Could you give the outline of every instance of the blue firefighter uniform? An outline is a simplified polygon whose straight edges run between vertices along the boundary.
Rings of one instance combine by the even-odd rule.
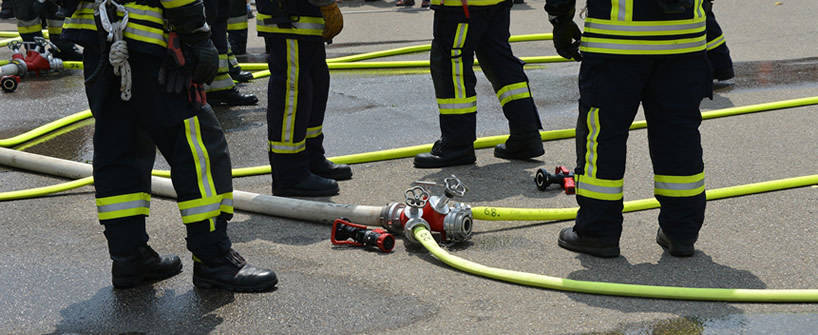
[[[668,0],[646,1],[622,0],[588,0],[585,27],[579,48],[582,61],[579,77],[579,114],[576,131],[577,165],[576,171],[578,212],[575,227],[562,230],[559,240],[561,247],[602,257],[613,257],[619,254],[618,243],[622,229],[623,196],[626,149],[629,128],[641,103],[648,125],[648,140],[654,171],[654,193],[661,205],[657,241],[677,256],[692,256],[693,246],[704,219],[705,203],[705,178],[699,127],[701,120],[699,106],[702,99],[712,95],[712,76],[706,53],[706,15],[701,0]],[[560,53],[575,54],[575,46],[565,34],[572,29],[575,0],[547,0],[545,8],[554,26],[555,45]]]

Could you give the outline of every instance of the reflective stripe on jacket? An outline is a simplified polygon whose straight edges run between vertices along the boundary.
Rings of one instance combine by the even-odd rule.
[[[588,0],[587,16],[580,49],[584,53],[624,55],[669,55],[702,52],[706,49],[706,15],[702,5],[702,0],[692,0],[694,6],[680,13],[665,13],[656,1],[622,0]]]

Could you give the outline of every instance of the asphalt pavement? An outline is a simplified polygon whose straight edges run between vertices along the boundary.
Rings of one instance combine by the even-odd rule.
[[[516,334],[818,334],[818,304],[719,303],[601,296],[531,288],[477,277],[452,269],[417,247],[406,246],[400,238],[391,254],[330,245],[327,225],[238,212],[228,228],[235,248],[254,265],[274,268],[281,280],[276,291],[260,294],[238,294],[193,288],[191,259],[184,246],[184,232],[175,202],[155,196],[148,224],[151,245],[161,253],[180,254],[185,265],[182,274],[152,285],[124,291],[112,289],[105,240],[96,216],[93,186],[35,199],[0,202],[0,321],[0,333],[16,334],[67,333],[265,333]],[[813,186],[708,202],[706,216],[694,258],[669,257],[654,241],[658,209],[625,214],[620,258],[598,259],[565,251],[556,245],[557,232],[574,221],[546,222],[476,221],[472,240],[448,249],[454,255],[491,266],[579,280],[674,286],[763,289],[818,289],[818,255],[815,248],[818,229],[818,187]],[[814,25],[815,1],[718,0],[715,8],[736,65],[735,85],[715,91],[714,99],[702,101],[703,111],[818,95],[818,26]],[[333,71],[324,130],[327,155],[334,156],[429,143],[439,136],[436,102],[428,69],[409,70]],[[470,188],[463,201],[473,206],[540,208],[576,207],[575,199],[556,190],[538,191],[532,179],[536,168],[575,164],[574,140],[545,142],[546,154],[528,163],[494,158],[491,150],[478,150],[476,165],[426,170],[414,169],[410,158],[353,165],[354,179],[341,182],[341,194],[318,201],[378,206],[402,199],[404,190],[415,180],[439,180],[454,173]],[[818,173],[818,105],[702,121],[701,129],[708,188],[718,188]],[[327,49],[329,58],[431,42],[432,10],[395,8],[393,1],[345,0],[341,5],[346,27]],[[88,108],[80,70],[23,79],[16,93],[0,93],[0,138],[6,138]],[[532,64],[525,68],[545,130],[572,128],[576,123],[578,63]],[[234,167],[266,165],[266,79],[240,85],[240,91],[260,96],[258,106],[216,109],[225,130]],[[92,120],[50,140],[22,145],[24,151],[88,163],[93,159]],[[625,181],[626,201],[653,197],[652,174],[644,129],[630,134]],[[507,134],[507,125],[488,80],[478,71],[478,136]],[[541,1],[529,1],[512,9],[512,35],[550,32]],[[66,180],[0,166],[0,192],[55,184]],[[236,190],[270,194],[270,175],[233,179]],[[550,41],[514,43],[516,56],[555,55]],[[264,62],[263,42],[252,35],[244,61]],[[427,60],[426,52],[383,60]],[[0,20],[0,31],[14,30],[14,20]],[[0,60],[9,58],[9,50],[1,49]],[[168,168],[159,155],[157,168]]]

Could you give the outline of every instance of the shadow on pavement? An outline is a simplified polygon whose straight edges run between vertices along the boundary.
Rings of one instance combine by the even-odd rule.
[[[149,285],[127,290],[115,290],[110,286],[102,288],[90,299],[73,304],[60,311],[62,319],[52,334],[79,333],[196,333],[201,334],[211,332],[224,321],[222,317],[212,312],[235,301],[233,293],[220,290],[203,290],[193,289],[181,295],[177,295],[173,289],[157,290],[154,286]]]
[[[757,277],[747,270],[739,270],[723,265],[715,263],[709,255],[698,250],[692,258],[675,258],[664,252],[656,264],[649,263],[631,264],[624,256],[611,259],[603,259],[581,254],[577,256],[585,269],[571,272],[566,278],[577,280],[635,284],[704,288],[726,288],[763,289],[767,286]],[[661,312],[675,314],[682,316],[689,314],[691,310],[698,310],[703,313],[708,310],[720,315],[742,314],[742,310],[724,302],[679,301],[670,304],[667,300],[605,296],[575,293],[568,293],[573,300],[592,306],[617,310],[627,313],[644,312],[648,313]]]

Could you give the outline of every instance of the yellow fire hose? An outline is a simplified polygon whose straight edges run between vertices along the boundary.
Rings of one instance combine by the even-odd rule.
[[[774,302],[778,303],[789,302],[818,302],[818,289],[740,289],[718,288],[699,288],[613,283],[575,280],[490,267],[451,255],[440,247],[426,228],[418,225],[414,230],[415,238],[435,257],[446,264],[461,271],[492,279],[528,286],[564,291],[603,295],[666,299],[711,301],[752,302]]]
[[[339,156],[328,158],[334,162],[341,164],[355,164],[411,157],[420,153],[430,152],[432,144],[423,144],[414,146]],[[701,113],[704,120],[750,113],[780,109],[799,107],[818,104],[818,96],[728,108],[705,112]],[[74,123],[90,118],[91,114],[89,109],[49,123],[19,135],[5,139],[0,139],[0,147],[12,147]],[[575,137],[575,129],[562,129],[541,132],[542,141],[550,141]],[[254,167],[236,168],[232,170],[233,177],[240,177],[264,174],[270,173],[270,166],[258,166]],[[474,144],[475,149],[489,148],[504,142],[509,135],[498,135],[478,138]],[[646,121],[637,121],[632,124],[631,129],[641,129],[647,126]],[[153,175],[165,177],[170,177],[170,172],[166,170],[154,170]]]

